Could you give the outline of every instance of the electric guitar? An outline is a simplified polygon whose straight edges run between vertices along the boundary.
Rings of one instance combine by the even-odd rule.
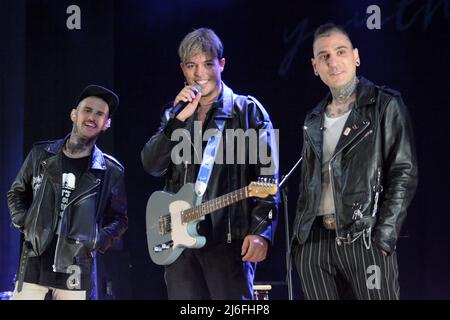
[[[200,248],[204,246],[206,242],[206,238],[197,234],[197,224],[204,219],[206,215],[220,209],[250,197],[264,198],[270,195],[275,195],[277,191],[277,184],[270,182],[261,182],[251,182],[248,186],[203,203],[197,206],[193,206],[195,195],[193,182],[186,184],[175,194],[163,191],[156,191],[149,198],[146,209],[146,222],[147,238],[149,253],[153,262],[159,265],[167,265],[173,263],[180,255],[185,248]]]

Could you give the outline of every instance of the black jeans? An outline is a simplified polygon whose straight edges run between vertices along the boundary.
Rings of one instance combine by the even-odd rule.
[[[231,243],[208,244],[204,247],[199,249],[185,249],[178,259],[173,263],[165,267],[165,278],[169,299],[174,300],[249,300],[253,299],[253,283],[256,267],[256,263],[242,262],[241,249],[242,241],[235,241]]]

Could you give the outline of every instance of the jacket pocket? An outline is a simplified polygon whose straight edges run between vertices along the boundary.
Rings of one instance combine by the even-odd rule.
[[[95,241],[97,224],[96,221],[96,192],[95,192],[81,198],[70,206],[69,210],[66,211],[68,224],[67,227],[67,238],[83,244],[88,250],[93,250]]]

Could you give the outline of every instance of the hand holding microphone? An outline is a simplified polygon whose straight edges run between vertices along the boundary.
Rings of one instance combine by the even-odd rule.
[[[179,121],[184,121],[192,115],[195,111],[201,97],[201,87],[199,84],[195,84],[191,86],[185,86],[179,93],[176,97],[174,102],[174,106],[170,112],[170,116],[173,118],[176,117]]]

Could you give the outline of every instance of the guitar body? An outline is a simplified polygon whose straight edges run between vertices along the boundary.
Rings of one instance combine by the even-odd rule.
[[[275,182],[268,182],[266,178],[264,181],[252,182],[247,186],[197,205],[193,206],[196,198],[193,182],[186,184],[175,194],[169,192],[159,191],[153,193],[148,200],[146,211],[146,225],[148,248],[150,256],[153,262],[160,265],[167,265],[173,263],[181,254],[185,248],[200,248],[204,246],[206,242],[206,238],[198,234],[197,229],[198,223],[204,219],[206,215],[249,197],[265,198],[270,195],[275,195],[277,192],[277,186]]]
[[[200,248],[204,246],[206,242],[205,237],[199,236],[197,232],[197,225],[204,217],[189,223],[182,223],[181,216],[182,211],[193,207],[195,199],[194,184],[188,183],[181,188],[178,193],[174,194],[163,191],[156,191],[150,197],[147,204],[146,213],[146,223],[148,250],[151,258],[154,263],[161,265],[167,265],[173,263],[181,254],[185,248]],[[169,223],[165,224],[166,219]],[[166,230],[163,226],[167,226]]]

